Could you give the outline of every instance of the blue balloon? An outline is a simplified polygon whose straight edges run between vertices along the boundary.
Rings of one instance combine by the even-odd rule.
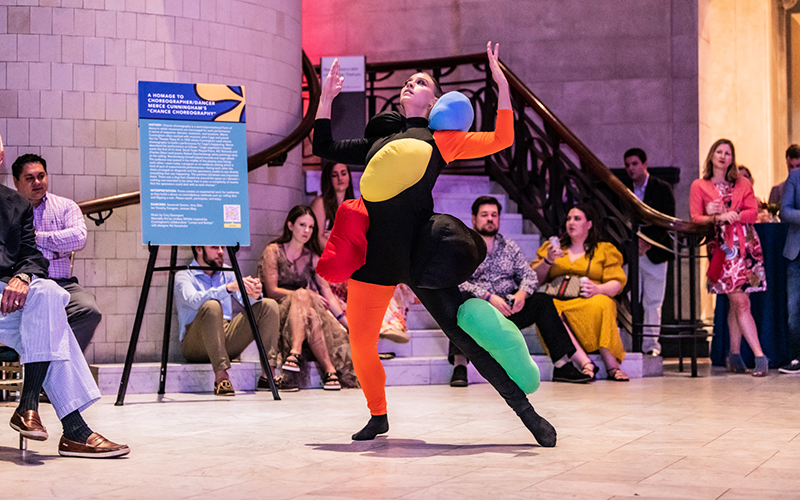
[[[429,128],[433,130],[459,130],[465,132],[469,130],[474,120],[474,110],[472,105],[468,98],[463,94],[456,91],[452,91],[441,96],[433,107],[429,116]]]

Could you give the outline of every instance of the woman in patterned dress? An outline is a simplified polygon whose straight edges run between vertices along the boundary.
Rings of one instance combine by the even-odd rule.
[[[300,372],[304,360],[302,355],[303,345],[307,344],[318,364],[324,390],[337,390],[341,387],[358,387],[357,381],[353,367],[347,329],[347,319],[337,300],[333,295],[327,282],[316,273],[315,269],[321,253],[318,243],[316,220],[310,208],[299,204],[291,209],[285,221],[282,236],[266,247],[259,263],[258,270],[264,289],[265,295],[278,301],[280,308],[280,324],[279,359],[283,360],[283,371]]]
[[[711,146],[705,161],[703,177],[693,182],[690,193],[690,209],[692,220],[699,223],[712,222],[715,226],[715,239],[708,244],[708,254],[713,256],[719,247],[725,254],[720,277],[715,281],[709,278],[707,285],[709,293],[727,294],[730,304],[728,322],[730,334],[730,345],[726,363],[729,372],[746,373],[746,367],[740,354],[742,336],[748,342],[755,356],[755,367],[752,372],[753,376],[762,377],[768,373],[768,361],[761,348],[755,323],[751,312],[749,294],[766,290],[766,282],[761,245],[753,224],[757,219],[758,205],[751,183],[740,174],[736,164],[734,146],[730,140],[720,139]]]

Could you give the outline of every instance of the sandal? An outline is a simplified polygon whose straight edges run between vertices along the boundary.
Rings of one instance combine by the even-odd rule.
[[[766,356],[755,357],[755,367],[752,371],[752,376],[757,377],[765,377],[768,373],[769,368],[768,365],[768,360]]]
[[[728,372],[737,373],[742,374],[747,372],[747,368],[740,354],[729,354],[726,360],[726,368]]]
[[[581,373],[587,376],[591,377],[590,381],[596,380],[596,375],[600,369],[596,365],[595,366],[591,360],[581,366]]]
[[[607,380],[615,381],[620,382],[627,382],[631,379],[619,368],[612,368],[607,370]]]
[[[336,372],[327,372],[323,378],[323,390],[340,390],[341,387],[338,376]]]
[[[298,353],[294,353],[290,352],[288,356],[286,357],[282,366],[282,370],[293,372],[300,372],[300,368],[302,364],[303,360],[302,355]]]

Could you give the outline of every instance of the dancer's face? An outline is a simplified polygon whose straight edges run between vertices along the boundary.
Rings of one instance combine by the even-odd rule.
[[[420,72],[413,75],[407,79],[401,92],[400,99],[400,104],[407,110],[412,109],[427,108],[429,112],[437,98],[435,95],[435,84],[432,78],[428,74]]]
[[[304,245],[309,241],[313,233],[314,223],[314,218],[310,215],[306,214],[297,218],[294,223],[290,222],[287,223],[290,231],[292,232],[292,239],[301,244]]]
[[[479,206],[477,214],[472,217],[473,227],[476,232],[483,236],[494,237],[499,230],[500,224],[500,214],[498,208],[495,204],[485,204]]]
[[[224,254],[222,246],[203,246],[201,249],[201,256],[204,263],[198,261],[198,264],[202,265],[204,264],[210,267],[218,269],[222,268],[224,259],[223,258]]]

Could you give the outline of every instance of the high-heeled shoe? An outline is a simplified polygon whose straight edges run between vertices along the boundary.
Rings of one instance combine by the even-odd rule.
[[[765,356],[759,356],[755,358],[755,367],[752,372],[753,377],[765,377],[768,373],[769,368],[768,365],[768,358]]]
[[[727,356],[726,363],[727,371],[734,373],[746,373],[747,369],[742,358],[740,354],[732,354],[732,353]]]

